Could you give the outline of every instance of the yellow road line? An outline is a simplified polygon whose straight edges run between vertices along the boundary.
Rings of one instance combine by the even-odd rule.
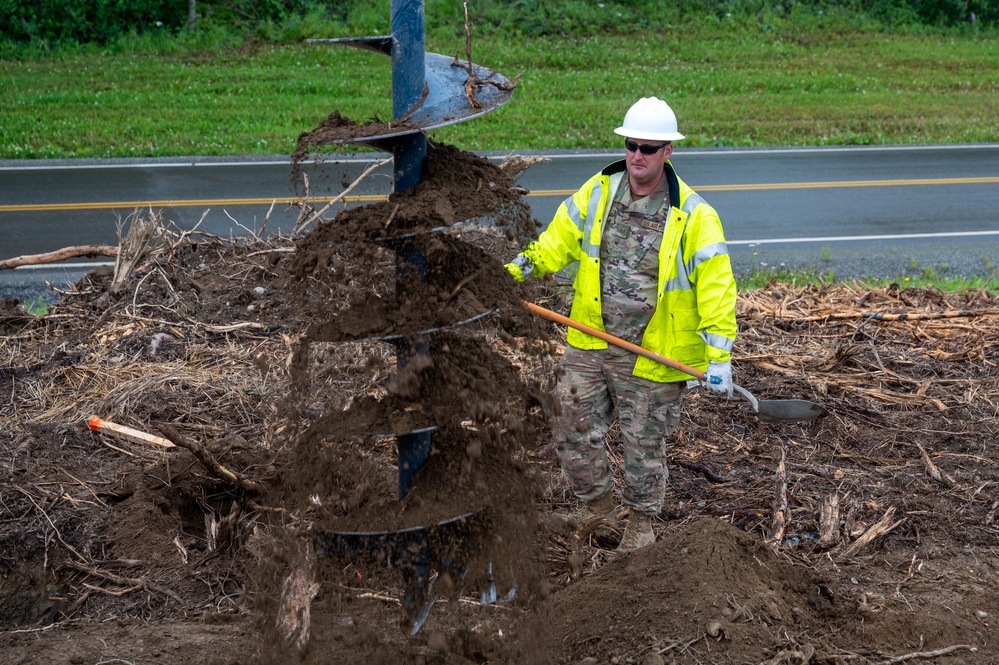
[[[300,202],[300,199],[277,198],[246,198],[240,199],[167,200],[100,202],[51,204],[29,204],[0,206],[0,212],[79,210],[108,209],[130,209],[141,208],[225,206],[244,205],[268,205],[272,203],[289,205]],[[387,195],[359,195],[344,197],[345,201],[358,202],[384,201]],[[311,203],[327,203],[335,199],[335,195],[327,197],[308,197]]]
[[[0,205],[0,212],[54,211],[65,210],[122,209],[176,207],[198,207],[283,204],[297,203],[300,199],[247,198],[241,199],[168,200],[46,204]],[[765,190],[908,186],[927,186],[977,184],[999,184],[999,177],[974,177],[970,178],[952,178],[808,182],[713,185],[701,185],[693,187],[697,191],[750,191]],[[558,189],[554,190],[532,190],[528,197],[568,196],[574,193],[575,189]],[[345,202],[369,202],[386,200],[387,195],[358,195],[344,197]],[[337,197],[309,197],[310,202],[327,203]]]
[[[692,186],[697,192],[712,191],[739,191],[828,188],[874,187],[897,186],[958,185],[965,184],[999,184],[999,177],[974,177],[972,178],[945,178],[923,179],[888,180],[844,181],[808,182],[713,185],[700,185]],[[532,190],[529,196],[565,196],[573,194],[576,190]]]

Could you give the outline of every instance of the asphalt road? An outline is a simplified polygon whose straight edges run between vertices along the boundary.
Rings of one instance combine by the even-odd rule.
[[[680,176],[721,214],[737,276],[768,267],[809,269],[843,278],[859,276],[913,277],[930,270],[940,274],[988,276],[999,256],[999,144],[968,145],[778,149],[677,149],[671,159]],[[302,198],[304,174],[308,175],[310,198],[321,203],[336,196],[381,154],[359,156],[327,156],[324,162],[306,164],[294,183],[287,157],[258,158],[0,162],[0,259],[55,250],[73,244],[117,244],[117,223],[138,208],[153,208],[181,228],[199,227],[222,236],[291,230],[298,212],[289,204]],[[531,193],[527,199],[536,218],[547,223],[562,200],[588,177],[621,154],[617,151],[544,153],[550,161],[531,167],[519,180]],[[0,272],[0,295],[13,295],[27,301],[47,292],[43,280],[59,285],[78,279],[95,262],[75,259],[59,266]],[[382,166],[350,193],[349,206],[383,198],[391,189],[390,169]]]

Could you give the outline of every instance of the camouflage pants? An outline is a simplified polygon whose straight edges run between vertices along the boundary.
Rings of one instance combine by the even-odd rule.
[[[666,440],[676,429],[680,416],[680,398],[687,382],[658,383],[633,376],[635,355],[612,346],[605,350],[582,350],[569,346],[562,357],[556,393],[562,413],[554,419],[554,433],[560,464],[578,498],[584,501],[596,499],[614,487],[604,441],[616,409],[623,441],[623,504],[643,512],[658,513],[663,504],[668,473],[666,466]]]

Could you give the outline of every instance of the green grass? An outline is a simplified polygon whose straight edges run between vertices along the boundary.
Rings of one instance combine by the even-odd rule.
[[[906,34],[802,28],[686,28],[625,36],[560,38],[487,34],[473,40],[473,59],[509,77],[522,75],[511,103],[484,117],[433,132],[432,137],[471,150],[615,148],[619,139],[610,130],[618,125],[627,107],[640,96],[656,95],[667,100],[676,112],[688,147],[996,142],[999,132],[999,39],[952,32]],[[226,46],[224,40],[203,43],[133,38],[110,47],[20,48],[0,44],[0,159],[212,155],[291,154],[299,133],[311,129],[334,109],[357,121],[391,117],[391,63],[383,56],[353,49],[303,44]],[[464,52],[464,39],[454,30],[437,30],[427,36],[427,50],[451,55]]]
[[[49,310],[48,304],[45,301],[44,297],[40,295],[37,299],[37,301],[29,305],[25,305],[24,308],[29,315],[37,317],[42,317],[48,314]]]
[[[902,289],[911,287],[934,288],[950,292],[962,291],[970,289],[984,289],[999,293],[999,274],[993,272],[987,276],[945,275],[929,267],[916,276],[876,277],[866,277],[849,280],[871,288],[882,287],[897,283]],[[738,278],[738,287],[740,291],[751,291],[764,288],[775,283],[793,284],[797,286],[830,284],[840,281],[832,270],[821,271],[817,269],[775,269],[765,268],[755,270]]]

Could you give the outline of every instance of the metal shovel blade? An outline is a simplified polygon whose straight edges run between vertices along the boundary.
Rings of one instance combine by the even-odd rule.
[[[820,405],[809,401],[793,399],[783,400],[759,400],[746,389],[738,385],[734,385],[732,389],[750,403],[760,420],[767,422],[796,422],[813,420],[828,415],[828,411]]]

